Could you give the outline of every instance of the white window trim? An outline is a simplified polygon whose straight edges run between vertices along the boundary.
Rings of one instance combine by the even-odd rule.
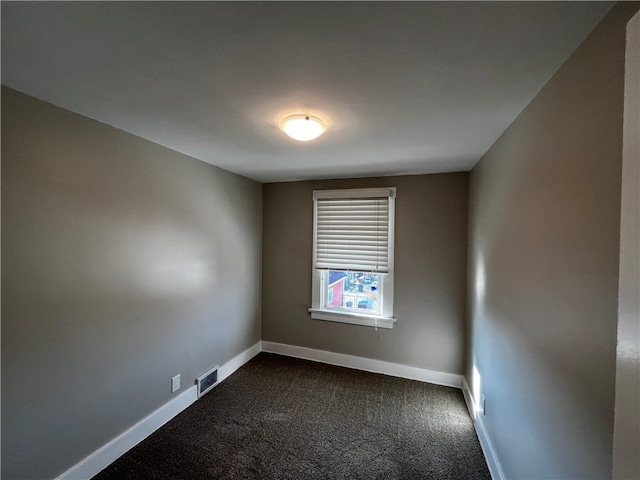
[[[396,318],[362,314],[324,310],[310,308],[309,310],[312,319],[337,322],[359,325],[392,329],[396,322]]]
[[[395,201],[396,187],[381,188],[344,189],[334,190],[319,190],[313,192],[314,205],[313,228],[312,288],[312,305],[309,311],[312,319],[391,329],[397,321],[393,314],[394,286]],[[381,315],[377,315],[323,308],[325,304],[322,277],[322,271],[315,268],[316,236],[315,237],[316,227],[315,200],[319,198],[363,198],[376,197],[389,197],[389,216],[388,273],[380,275],[382,284]]]

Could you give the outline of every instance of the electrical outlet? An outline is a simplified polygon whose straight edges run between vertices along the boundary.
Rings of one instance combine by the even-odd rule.
[[[172,393],[173,393],[180,389],[180,373],[172,378],[171,387],[171,389]]]
[[[480,408],[482,415],[486,415],[486,400],[484,395],[481,395],[480,406]]]

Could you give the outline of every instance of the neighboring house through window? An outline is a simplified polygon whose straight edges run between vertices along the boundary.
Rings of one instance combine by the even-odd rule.
[[[395,187],[384,188],[314,191],[313,282],[312,306],[309,310],[312,318],[379,327],[392,328],[395,321],[393,314],[393,264]]]

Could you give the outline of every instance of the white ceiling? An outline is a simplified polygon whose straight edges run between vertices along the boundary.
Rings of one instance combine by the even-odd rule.
[[[2,2],[2,83],[6,85],[204,161],[263,182],[309,179],[444,172],[468,170],[474,165],[613,5],[609,2],[143,2]],[[297,110],[319,114],[332,123],[329,132],[306,145],[286,138],[276,124],[286,112]]]

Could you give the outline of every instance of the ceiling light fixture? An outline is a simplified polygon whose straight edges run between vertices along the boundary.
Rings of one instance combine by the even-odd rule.
[[[303,142],[312,140],[323,134],[327,130],[325,123],[320,119],[312,115],[300,114],[294,114],[286,117],[281,121],[280,126],[281,130],[287,135],[295,140]]]

